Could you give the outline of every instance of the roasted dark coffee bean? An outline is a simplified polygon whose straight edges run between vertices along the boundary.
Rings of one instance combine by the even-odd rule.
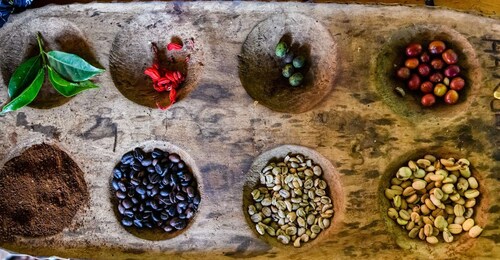
[[[169,160],[174,163],[178,163],[180,160],[180,159],[179,155],[175,153],[171,153],[168,157]]]
[[[174,174],[170,175],[170,182],[171,186],[178,185],[178,177],[177,179],[176,175],[172,175]]]
[[[168,176],[163,177],[162,182],[163,185],[169,185],[170,179],[171,178],[167,175]]]
[[[133,154],[134,158],[139,161],[142,161],[143,160],[145,156],[145,152],[140,148],[135,148]]]
[[[156,165],[155,166],[155,172],[158,174],[162,174],[163,170],[162,166],[160,165],[162,164],[158,164]]]
[[[126,209],[130,209],[133,205],[132,201],[129,199],[124,199],[122,202],[123,207]]]
[[[141,195],[146,193],[146,190],[144,186],[138,186],[136,187],[136,191],[138,194],[142,194]]]
[[[159,193],[159,188],[160,187],[156,186],[151,190],[151,196],[153,196],[153,197]]]
[[[170,219],[169,223],[171,226],[178,230],[184,229],[186,226],[186,222],[184,220],[177,218],[175,218],[171,220]]]
[[[132,152],[128,152],[122,156],[121,161],[122,164],[129,164],[133,162],[134,161],[134,157]]]
[[[125,208],[120,204],[119,203],[118,208],[119,213],[123,215],[125,210]]]
[[[132,226],[133,222],[130,218],[123,218],[121,222],[122,224],[123,225],[128,227]]]
[[[152,162],[151,166],[155,167],[158,163],[160,161],[157,159],[153,159]]]
[[[154,173],[155,174],[149,174],[149,176],[148,177],[151,184],[155,184],[159,182],[161,179],[161,178],[158,174]]]
[[[176,195],[176,199],[179,201],[184,201],[185,200],[185,196],[179,193],[177,194]]]
[[[183,209],[186,209],[188,205],[188,202],[184,201],[182,201],[178,203],[177,206]]]
[[[152,220],[156,222],[162,221],[161,220],[161,214],[157,212],[153,212],[151,215]]]
[[[139,172],[140,171],[144,168],[143,167],[141,163],[137,161],[135,161],[131,164],[131,168],[134,170]]]
[[[151,200],[150,206],[153,210],[157,210],[158,208],[158,203],[157,202],[153,200],[152,202]]]
[[[171,217],[169,215],[166,211],[162,211],[160,217],[162,220],[167,220]]]
[[[167,225],[163,227],[163,229],[165,232],[169,232],[173,231],[173,227],[169,226],[171,225]]]
[[[142,182],[141,182],[143,186],[147,186],[149,183],[149,182],[148,178],[146,178],[142,179]]]
[[[117,180],[115,179],[113,180],[112,181],[112,186],[115,191],[121,190],[120,189],[120,187]]]
[[[187,187],[191,185],[191,182],[187,181],[182,181],[181,184],[182,187]]]
[[[135,186],[137,186],[141,184],[141,181],[137,179],[135,179],[135,178],[131,180],[130,183]]]
[[[196,195],[193,199],[193,203],[196,205],[198,205],[199,204],[201,199],[199,195]]]
[[[150,165],[152,166],[148,166],[146,170],[148,171],[146,172],[153,173],[156,171],[154,166]]]
[[[181,160],[177,165],[177,168],[180,169],[184,169],[185,165],[185,162]]]
[[[193,175],[192,174],[188,172],[188,174],[187,172],[184,176],[184,181],[188,181],[188,182],[192,180],[193,179]]]
[[[128,195],[120,190],[116,192],[116,197],[120,199],[125,199],[127,196]]]
[[[152,163],[152,159],[148,157],[147,157],[143,159],[141,163],[143,167],[147,167],[151,165]]]
[[[195,192],[194,188],[190,186],[191,187],[188,187],[186,188],[186,192],[188,196],[188,197],[193,198],[195,196]]]
[[[193,209],[189,208],[185,211],[186,217],[186,218],[190,219],[194,216],[194,212],[195,213]]]
[[[176,212],[176,207],[172,205],[168,207],[167,206],[166,212],[167,210],[168,215],[172,217],[175,216]]]
[[[126,209],[123,214],[125,216],[130,218],[134,217],[134,211],[130,209]]]
[[[141,220],[136,220],[138,219],[134,220],[134,222],[133,222],[136,227],[141,228],[142,228],[143,225]]]
[[[126,173],[130,170],[130,166],[125,164],[120,164],[119,166],[120,170],[124,173]]]
[[[142,203],[141,203],[138,208],[138,211],[142,213],[143,213],[143,212],[145,209],[146,208],[144,204]]]
[[[150,189],[154,188],[154,184],[150,183],[146,186],[147,190],[152,190]]]
[[[183,208],[178,204],[177,203],[176,210],[178,214],[182,214],[184,212],[184,208]]]
[[[154,148],[152,153],[151,153],[153,158],[159,158],[163,156],[164,152],[161,150],[157,148]]]
[[[126,192],[127,190],[126,185],[122,182],[118,182],[119,189],[123,192]]]
[[[122,171],[117,167],[116,166],[113,170],[113,174],[114,178],[119,179],[123,178],[122,177]]]
[[[161,190],[160,193],[161,196],[165,197],[169,195],[171,193],[169,191],[165,190]]]
[[[144,223],[142,224],[148,228],[153,228],[153,225],[149,222]]]
[[[139,201],[136,197],[132,197],[134,198],[131,198],[132,203],[135,205],[139,203]]]
[[[167,167],[165,167],[161,173],[160,176],[163,177],[167,175],[170,171],[171,170]]]
[[[136,192],[135,194],[135,189],[132,188],[128,190],[127,195],[128,197],[132,197],[135,196]]]

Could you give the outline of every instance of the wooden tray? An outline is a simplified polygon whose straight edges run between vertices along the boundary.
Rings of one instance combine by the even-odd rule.
[[[107,259],[256,257],[261,258],[323,259],[360,257],[367,258],[389,258],[405,255],[411,258],[429,258],[500,257],[500,184],[498,134],[500,103],[493,98],[493,92],[500,84],[500,21],[438,8],[325,4],[212,2],[174,3],[145,3],[50,6],[17,15],[0,31],[1,61],[0,100],[7,100],[6,83],[12,72],[34,47],[36,31],[41,31],[50,47],[76,53],[106,68],[107,72],[97,79],[102,88],[83,93],[70,100],[60,99],[47,94],[35,102],[33,106],[46,109],[28,108],[0,117],[0,158],[6,161],[33,144],[45,141],[59,146],[71,155],[84,171],[91,199],[75,217],[72,226],[57,235],[45,238],[20,238],[14,243],[0,245],[7,249],[38,255]],[[310,148],[332,163],[333,178],[329,179],[338,208],[331,228],[311,244],[298,249],[280,246],[260,239],[248,224],[243,208],[244,188],[255,180],[252,165],[258,156],[276,147],[284,152],[299,148],[280,145],[293,144]],[[387,220],[382,191],[394,169],[408,158],[430,152],[439,155],[467,156],[475,167],[483,192],[479,207],[479,222],[485,229],[478,239],[470,239],[464,234],[455,243],[432,246],[416,241],[411,243]],[[199,173],[202,196],[201,208],[189,229],[172,239],[157,241],[140,239],[127,232],[115,218],[109,192],[112,170],[122,154],[137,146],[175,147],[191,157]],[[398,99],[392,95],[390,76],[394,54],[406,41],[433,36],[445,37],[466,57],[467,78],[471,84],[465,100],[456,106],[422,110],[410,99]],[[195,40],[185,88],[180,92],[181,100],[166,112],[150,108],[152,100],[143,70],[153,59],[148,47],[151,40],[163,45],[175,36]],[[282,100],[253,91],[273,77],[265,69],[272,60],[272,48],[284,33],[310,46],[311,56],[310,84],[302,91],[285,94]],[[294,103],[286,102],[285,98],[292,98]]]

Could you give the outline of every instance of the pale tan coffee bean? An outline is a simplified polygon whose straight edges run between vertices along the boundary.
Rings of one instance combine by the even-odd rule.
[[[425,189],[425,188],[427,184],[427,182],[423,180],[419,179],[415,179],[412,184],[412,187],[416,190],[420,190]]]
[[[472,189],[477,189],[479,186],[477,179],[473,177],[469,177],[468,179],[469,187]]]
[[[463,217],[456,217],[454,221],[455,224],[459,224],[461,225],[466,221],[465,217],[461,216]]]
[[[481,233],[483,230],[482,228],[477,225],[476,225],[471,228],[470,228],[469,232],[469,236],[473,238],[478,237]]]
[[[409,233],[408,234],[409,237],[412,238],[416,238],[418,235],[420,228],[416,227],[412,229],[411,229]]]
[[[454,239],[453,236],[450,231],[446,230],[444,230],[443,233],[443,238],[445,242],[449,243],[453,242]]]
[[[464,223],[463,221],[462,227],[464,231],[469,231],[474,225],[474,220],[472,219],[467,219],[467,221],[466,219]]]
[[[426,239],[427,242],[431,244],[437,244],[439,242],[437,238],[438,237],[432,236],[428,236]]]
[[[453,234],[460,234],[462,231],[463,230],[462,225],[458,224],[449,224],[447,228],[448,228],[449,231]]]
[[[464,192],[464,196],[469,199],[478,197],[480,194],[480,192],[478,190],[474,189],[470,190],[468,190]]]

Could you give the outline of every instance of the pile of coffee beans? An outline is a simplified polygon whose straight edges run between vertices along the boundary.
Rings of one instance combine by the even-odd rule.
[[[310,159],[301,154],[290,154],[280,161],[271,162],[263,168],[260,174],[260,185],[251,192],[253,203],[248,206],[248,212],[257,232],[261,235],[268,235],[275,238],[284,245],[292,243],[295,248],[316,238],[321,232],[329,227],[334,213],[333,202],[328,193],[328,183],[322,178],[323,170]]]
[[[282,76],[288,79],[290,86],[297,87],[301,85],[304,78],[303,74],[299,70],[303,68],[305,64],[305,57],[301,55],[294,56],[294,53],[290,50],[288,46],[285,42],[282,41],[277,44],[275,51],[276,56],[282,59]]]
[[[439,243],[439,236],[447,243],[454,241],[454,236],[467,232],[470,237],[478,237],[483,230],[480,226],[476,224],[473,218],[476,213],[475,208],[480,196],[478,180],[471,174],[470,163],[467,159],[444,158],[440,159],[432,155],[426,155],[417,161],[410,160],[407,165],[400,168],[390,182],[390,188],[385,189],[385,197],[390,201],[391,205],[387,212],[388,216],[405,230],[410,238],[418,238],[432,244]]]
[[[146,152],[137,147],[133,151],[127,152],[113,170],[113,176],[112,185],[118,200],[118,211],[122,217],[121,224],[127,227],[134,226],[138,228],[159,228],[167,232],[172,232],[184,229],[197,211],[201,200],[195,177],[185,163],[178,154],[167,152],[156,148],[151,152]]]
[[[433,106],[437,100],[441,99],[447,104],[452,105],[457,103],[459,99],[459,92],[466,86],[466,80],[459,74],[464,70],[458,65],[459,55],[444,42],[439,40],[432,41],[425,49],[420,43],[411,43],[406,47],[405,52],[406,58],[403,65],[398,68],[396,74],[398,78],[405,81],[408,89],[412,91],[418,91],[421,98],[420,102],[423,106],[428,107]],[[404,89],[400,87],[395,88],[398,94],[405,95]]]

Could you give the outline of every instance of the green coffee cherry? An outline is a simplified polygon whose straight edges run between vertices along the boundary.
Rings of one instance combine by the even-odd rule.
[[[305,62],[305,60],[304,56],[298,56],[293,59],[293,66],[298,69],[299,68],[303,67]]]
[[[303,80],[303,76],[300,72],[296,72],[298,73],[295,73],[289,78],[289,82],[291,86],[295,87],[300,86]]]
[[[277,57],[281,58],[285,57],[285,56],[288,51],[288,47],[286,43],[284,42],[279,42],[276,47],[276,48],[275,52]]]
[[[289,78],[294,73],[294,69],[292,65],[291,64],[287,64],[283,67],[282,71],[282,75],[286,78]]]

